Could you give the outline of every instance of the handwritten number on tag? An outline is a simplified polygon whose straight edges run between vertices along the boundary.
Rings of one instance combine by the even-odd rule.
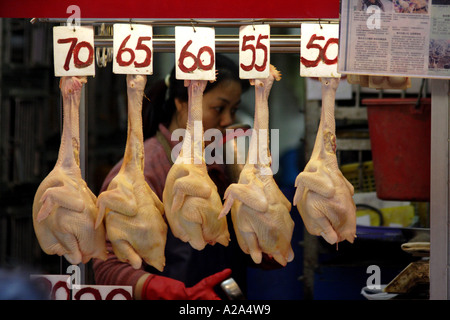
[[[208,71],[206,70],[211,70],[214,65],[215,60],[214,59],[214,52],[212,48],[208,46],[204,46],[199,49],[196,57],[192,52],[188,51],[189,46],[194,42],[190,39],[183,47],[181,51],[179,56],[178,65],[181,71],[188,73],[192,72],[197,69],[203,70]],[[202,62],[201,56],[205,53],[209,54],[210,63],[206,65]],[[195,61],[189,68],[185,64],[185,59],[190,57]]]
[[[144,50],[146,53],[145,58],[143,62],[135,62],[135,54],[133,50],[129,48],[126,48],[126,45],[132,34],[130,34],[123,40],[121,44],[117,53],[116,59],[118,64],[123,67],[131,65],[134,61],[134,65],[136,68],[140,68],[149,66],[151,62],[151,49],[146,45],[141,42],[152,40],[151,37],[147,36],[139,37],[135,50]],[[123,59],[123,55],[126,51],[130,56],[129,60],[127,61]]]
[[[338,58],[337,56],[333,59],[329,59],[326,52],[330,44],[338,44],[338,38],[329,38],[323,47],[319,44],[313,42],[317,40],[322,42],[326,38],[322,36],[318,36],[314,33],[306,46],[307,49],[318,49],[318,54],[316,60],[309,60],[301,56],[301,63],[306,67],[316,67],[321,60],[327,65],[332,65],[337,63]]]
[[[134,63],[135,67],[140,68],[149,66],[151,62],[151,50],[149,47],[142,43],[144,41],[150,41],[151,39],[151,37],[147,36],[146,37],[142,36],[144,37],[139,37],[138,42],[136,46],[136,50],[143,50],[146,52],[146,56],[143,62],[139,63],[135,61]]]
[[[255,41],[255,35],[244,35],[241,49],[242,51],[251,50],[252,52],[252,62],[248,65],[240,64],[241,68],[245,71],[249,71],[254,68],[260,72],[265,70],[267,63],[268,57],[268,53],[267,46],[261,43],[261,40],[268,39],[268,35],[263,35],[259,34],[256,44],[256,46],[251,44],[246,43],[249,41]],[[264,56],[263,61],[261,65],[256,65],[256,49],[260,49],[264,51]]]
[[[71,43],[65,60],[64,66],[64,70],[69,71],[70,67],[69,67],[71,59],[73,55],[74,60],[74,64],[76,68],[84,68],[90,66],[93,62],[93,58],[94,50],[92,46],[89,42],[84,41],[78,42],[78,38],[67,38],[63,39],[58,39],[58,44]],[[79,57],[79,53],[82,48],[86,48],[88,51],[88,56],[86,61],[81,61]]]

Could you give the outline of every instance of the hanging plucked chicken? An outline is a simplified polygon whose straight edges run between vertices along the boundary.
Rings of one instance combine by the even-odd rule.
[[[63,99],[63,132],[57,162],[53,169],[41,183],[36,192],[33,205],[33,223],[35,232],[40,245],[45,253],[63,256],[72,264],[86,263],[92,258],[106,259],[105,232],[103,225],[95,226],[95,222],[98,218],[98,210],[96,206],[96,197],[91,191],[82,177],[79,165],[79,150],[80,146],[79,131],[79,108],[83,84],[87,82],[86,77],[62,77],[60,81],[60,88]]]
[[[226,215],[231,208],[232,219],[239,245],[244,252],[250,255],[255,263],[261,263],[263,252],[284,266],[295,258],[291,245],[294,223],[290,215],[291,204],[278,187],[273,177],[269,147],[268,124],[269,118],[268,99],[273,82],[280,79],[280,73],[271,64],[269,78],[249,81],[255,86],[255,117],[247,160],[240,174],[238,183],[231,184],[225,192],[225,201],[221,216]]]
[[[231,237],[228,231],[227,222],[225,217],[219,219],[219,214],[222,208],[222,203],[216,186],[209,176],[203,155],[204,149],[202,115],[202,107],[203,93],[207,85],[207,80],[185,80],[185,84],[188,88],[188,117],[185,134],[180,153],[168,174],[163,194],[163,201],[167,219],[173,235],[185,242],[189,242],[192,247],[200,251],[208,244],[213,245],[217,243],[227,246]]]
[[[108,238],[118,259],[130,263],[136,270],[142,266],[142,259],[147,263],[162,271],[165,265],[165,259],[164,252],[167,234],[167,226],[164,220],[164,209],[162,203],[145,180],[144,171],[144,149],[142,119],[142,105],[146,80],[146,75],[127,75],[128,117],[128,130],[124,158],[119,172],[111,181],[106,191],[102,192],[98,197],[99,217],[97,225],[101,224],[103,216],[105,216],[105,225]]]
[[[297,177],[295,182],[296,190],[293,201],[293,205],[296,205],[308,232],[313,235],[322,236],[328,243],[333,244],[346,240],[353,243],[356,233],[356,207],[353,199],[354,187],[343,175],[338,166],[336,152],[335,119],[334,113],[336,92],[341,78],[322,78],[322,107],[319,127],[311,157],[304,170]]]

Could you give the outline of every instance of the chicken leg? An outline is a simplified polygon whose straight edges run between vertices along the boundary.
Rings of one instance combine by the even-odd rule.
[[[226,215],[231,208],[232,219],[239,245],[244,252],[251,255],[254,262],[259,264],[262,260],[262,252],[274,258],[279,263],[284,266],[295,257],[290,243],[293,233],[294,223],[290,215],[291,204],[278,187],[273,177],[269,152],[268,121],[269,117],[268,104],[268,98],[274,80],[280,80],[280,73],[271,65],[270,74],[268,78],[260,80],[251,80],[255,87],[255,119],[250,142],[250,146],[247,159],[237,184],[230,184],[225,193],[225,204],[220,216]]]
[[[140,268],[143,260],[162,272],[165,264],[164,252],[167,234],[167,226],[164,220],[164,209],[162,203],[147,183],[144,176],[144,152],[142,118],[142,103],[146,79],[145,75],[127,75],[128,115],[128,134],[123,162],[119,172],[110,183],[106,191],[102,192],[98,197],[99,217],[97,224],[101,223],[102,216],[106,215],[105,222],[107,234],[115,253],[119,260],[130,263],[136,269]]]
[[[295,182],[296,190],[292,204],[297,206],[307,230],[311,235],[321,235],[328,243],[333,244],[345,240],[353,243],[356,233],[356,209],[353,199],[354,189],[352,185],[343,175],[338,166],[336,154],[335,120],[334,116],[335,96],[340,78],[321,78],[322,88],[322,107],[319,127],[311,157],[304,170],[297,177]]]
[[[192,247],[200,251],[208,244],[213,245],[217,242],[225,246],[229,244],[230,236],[228,230],[226,218],[219,218],[219,214],[222,208],[222,203],[216,186],[208,174],[203,154],[204,148],[202,118],[202,108],[203,92],[208,81],[202,80],[186,80],[184,85],[188,87],[188,117],[186,129],[181,151],[174,164],[168,173],[163,194],[163,201],[167,219],[174,236],[185,242],[189,242]]]
[[[61,77],[60,86],[63,98],[63,132],[57,161],[54,168],[41,183],[36,192],[33,204],[33,223],[36,236],[43,251],[49,254],[62,255],[72,264],[86,263],[92,258],[106,259],[105,231],[102,225],[95,226],[95,222],[98,217],[98,211],[96,205],[96,197],[91,191],[82,177],[79,165],[79,108],[82,85],[87,82],[86,77]]]

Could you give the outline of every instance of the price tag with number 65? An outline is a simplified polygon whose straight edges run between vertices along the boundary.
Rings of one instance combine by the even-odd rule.
[[[206,27],[183,27],[179,26],[175,28],[175,53],[176,79],[215,80],[215,32],[214,28]]]
[[[339,34],[339,25],[335,24],[311,24],[305,23],[301,25],[301,40],[300,75],[304,77],[341,77],[337,70]]]
[[[249,25],[240,27],[239,36],[239,74],[241,79],[249,79],[266,78],[269,76],[270,66],[270,25]]]
[[[94,50],[94,32],[92,26],[58,26],[53,28],[54,68],[55,76],[91,76],[95,75]]]
[[[145,74],[149,75],[153,74],[153,41],[152,26],[148,25],[130,24],[114,24],[113,51],[113,72],[117,74]]]

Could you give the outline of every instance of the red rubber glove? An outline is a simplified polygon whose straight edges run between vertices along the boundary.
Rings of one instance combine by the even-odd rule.
[[[186,288],[183,282],[167,277],[156,275],[150,275],[146,280],[143,286],[142,293],[142,299],[145,300],[220,300],[219,296],[214,292],[214,287],[226,279],[231,275],[231,269],[223,269],[225,270],[209,276],[203,279],[193,286],[188,288]]]

